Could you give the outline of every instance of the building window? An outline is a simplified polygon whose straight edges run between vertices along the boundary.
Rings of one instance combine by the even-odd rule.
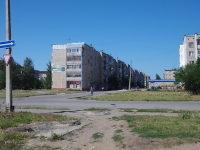
[[[200,40],[198,38],[197,42],[197,45],[200,45]]]
[[[189,54],[189,56],[194,56],[194,52],[192,51],[190,51]]]
[[[72,52],[73,53],[77,53],[77,49],[72,49],[71,53]]]
[[[189,48],[194,48],[194,42],[189,42]]]
[[[81,61],[81,57],[77,56],[78,57],[67,57],[67,61]]]
[[[81,77],[81,73],[67,73],[67,77]]]
[[[67,49],[67,53],[71,53],[71,49]]]
[[[190,61],[190,64],[194,64],[194,61]]]
[[[67,65],[67,69],[81,69],[81,65]]]

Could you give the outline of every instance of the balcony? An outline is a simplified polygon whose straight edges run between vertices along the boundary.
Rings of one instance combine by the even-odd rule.
[[[81,56],[82,53],[80,52],[78,53],[67,53],[67,56]]]
[[[82,79],[82,77],[66,77],[66,80],[69,81],[81,81]]]

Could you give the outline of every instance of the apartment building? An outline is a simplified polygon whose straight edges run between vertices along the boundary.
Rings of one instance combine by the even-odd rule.
[[[197,33],[193,35],[185,35],[183,40],[183,44],[181,46],[180,44],[179,53],[180,67],[184,67],[186,64],[191,63],[195,63],[198,57],[200,57],[200,34],[198,33]]]
[[[122,61],[118,59],[114,59],[111,54],[107,54],[102,51],[97,51],[92,45],[88,45],[83,42],[79,43],[56,44],[52,45],[52,89],[57,89],[61,90],[72,89],[89,90],[91,86],[96,90],[101,90],[102,87],[106,90],[110,88],[108,82],[109,78],[115,71],[121,80],[125,77],[130,77],[130,68],[133,72],[133,69]],[[138,80],[140,82],[144,82],[144,75],[140,73],[135,69],[131,79],[135,84]]]
[[[100,74],[101,88],[103,87],[104,89],[108,89],[108,80],[111,75],[115,72],[117,72],[116,66],[113,58],[111,55],[107,54],[102,51],[98,53],[100,53],[100,66],[99,71],[100,69]]]
[[[176,71],[176,69],[171,69],[173,70],[164,70],[164,79],[167,80],[175,80],[174,74]]]

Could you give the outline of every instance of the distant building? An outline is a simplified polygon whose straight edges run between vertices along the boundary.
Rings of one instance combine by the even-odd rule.
[[[174,74],[176,71],[176,69],[171,69],[173,70],[164,70],[164,79],[167,80],[171,80],[169,79],[174,80],[175,79]]]
[[[43,79],[47,77],[46,76],[47,71],[44,71],[34,70],[34,76],[39,79],[39,80],[43,78]]]
[[[149,88],[164,87],[175,87],[175,84],[173,84],[177,81],[173,80],[149,80]]]
[[[200,57],[200,34],[198,33],[197,33],[193,35],[185,35],[183,40],[183,44],[181,46],[180,44],[179,53],[180,67],[184,67],[187,64],[191,63],[195,63],[198,57]]]

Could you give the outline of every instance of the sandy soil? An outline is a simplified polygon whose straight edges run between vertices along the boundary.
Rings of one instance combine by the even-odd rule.
[[[169,148],[165,148],[162,143],[164,142],[160,139],[144,139],[140,137],[135,133],[131,132],[126,121],[120,120],[115,120],[111,118],[114,116],[119,115],[119,109],[113,109],[109,114],[107,113],[103,114],[103,115],[98,112],[80,112],[76,117],[82,117],[81,122],[87,121],[89,124],[80,129],[74,131],[65,135],[63,140],[56,141],[52,142],[46,138],[36,137],[38,138],[33,138],[27,143],[26,148],[31,147],[35,150],[40,150],[39,146],[40,147],[47,145],[53,148],[57,147],[63,150],[124,150],[180,150],[200,150],[200,143],[194,144],[186,144]],[[112,139],[115,135],[119,135],[123,138],[121,142],[116,142]],[[95,139],[91,136],[96,133],[102,133],[103,137],[98,139]],[[122,132],[116,133],[117,130]],[[66,113],[65,115],[70,115]]]

